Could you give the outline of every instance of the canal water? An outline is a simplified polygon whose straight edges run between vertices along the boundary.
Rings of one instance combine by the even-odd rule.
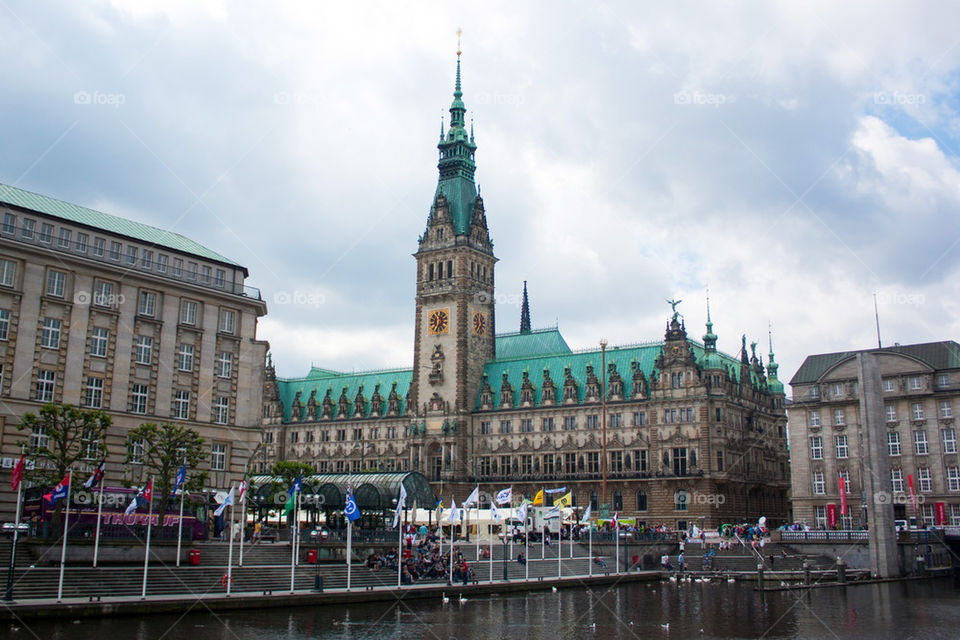
[[[222,613],[210,613],[200,604],[181,615],[146,616],[52,622],[30,622],[0,633],[0,637],[83,640],[247,640],[366,639],[387,640],[472,638],[534,640],[558,640],[564,638],[862,638],[899,640],[960,637],[960,593],[949,579],[838,588],[759,594],[746,584],[713,583],[709,584],[639,583],[613,587],[573,589],[484,597],[459,602],[454,590],[447,605],[440,597],[418,601]]]

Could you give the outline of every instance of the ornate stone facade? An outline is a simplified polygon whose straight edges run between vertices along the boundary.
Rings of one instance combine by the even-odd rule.
[[[445,496],[465,497],[477,482],[487,494],[511,484],[517,492],[532,496],[543,487],[566,486],[575,493],[575,505],[600,504],[649,524],[716,526],[723,522],[767,516],[773,523],[786,519],[788,475],[783,385],[778,381],[772,351],[766,372],[754,350],[748,354],[745,338],[738,358],[718,353],[708,310],[707,331],[701,342],[689,338],[675,303],[663,341],[572,352],[556,328],[532,330],[525,285],[520,329],[517,333],[494,335],[494,256],[483,202],[473,183],[475,140],[465,128],[459,62],[449,132],[441,132],[438,188],[415,256],[417,288],[413,368],[348,374],[315,368],[302,378],[277,378],[273,363],[268,363],[264,393],[264,447],[261,469],[278,459],[303,460],[322,472],[411,470],[424,473]],[[389,389],[385,407],[378,398]],[[607,477],[606,500],[603,495],[603,475]]]

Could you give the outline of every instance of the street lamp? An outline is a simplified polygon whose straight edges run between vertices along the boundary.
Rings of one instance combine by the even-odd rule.
[[[602,395],[601,410],[602,432],[602,495],[601,504],[607,504],[607,461],[606,438],[606,379],[605,352],[608,343],[606,339],[601,339],[600,344],[602,356],[602,365],[601,369],[602,383]]]

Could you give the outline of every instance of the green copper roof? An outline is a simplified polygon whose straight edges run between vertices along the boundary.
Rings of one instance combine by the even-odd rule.
[[[284,411],[284,421],[290,421],[291,410],[297,391],[301,392],[300,400],[305,412],[311,392],[316,390],[315,401],[320,415],[323,400],[329,389],[331,399],[334,404],[334,415],[336,415],[339,401],[344,389],[349,403],[348,417],[353,417],[353,406],[358,390],[362,387],[366,405],[363,417],[369,417],[371,406],[371,399],[378,384],[380,385],[379,392],[383,399],[383,412],[387,411],[389,395],[394,383],[400,399],[399,414],[404,414],[406,395],[412,379],[412,369],[393,369],[353,373],[338,373],[313,367],[307,377],[290,379],[278,379],[277,384]]]
[[[812,383],[817,381],[831,368],[842,361],[854,356],[858,353],[875,352],[902,354],[919,360],[936,370],[955,369],[960,368],[960,344],[954,341],[937,342],[895,346],[881,349],[872,349],[812,355],[807,357],[790,382],[791,385]]]
[[[498,359],[506,359],[529,356],[537,356],[551,354],[570,353],[571,351],[557,328],[549,328],[523,332],[500,334],[496,335],[496,353]]]
[[[135,240],[204,258],[236,267],[240,265],[182,235],[91,209],[13,187],[8,185],[0,184],[0,203],[34,211],[68,221],[130,238]]]
[[[475,166],[474,155],[476,148],[472,133],[468,134],[466,130],[465,115],[466,109],[461,98],[460,61],[458,56],[454,99],[450,108],[450,126],[445,136],[438,144],[440,159],[438,164],[439,178],[435,197],[442,193],[447,199],[455,233],[461,235],[468,232],[478,194],[474,181]]]

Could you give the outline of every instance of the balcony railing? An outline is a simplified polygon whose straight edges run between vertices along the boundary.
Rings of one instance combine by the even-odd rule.
[[[135,259],[134,264],[130,264],[126,254],[120,253],[113,254],[108,247],[102,247],[100,256],[94,253],[94,245],[89,242],[82,244],[71,240],[64,245],[57,236],[51,235],[42,236],[39,230],[33,229],[24,234],[23,226],[1,225],[0,230],[0,237],[24,244],[84,258],[131,272],[149,274],[163,279],[195,285],[221,292],[250,298],[256,300],[262,300],[261,293],[258,288],[240,284],[180,268],[176,269],[172,264],[168,264],[165,271],[159,271],[159,263],[152,259],[145,267],[140,255]],[[138,246],[139,250],[154,250],[149,247]]]

